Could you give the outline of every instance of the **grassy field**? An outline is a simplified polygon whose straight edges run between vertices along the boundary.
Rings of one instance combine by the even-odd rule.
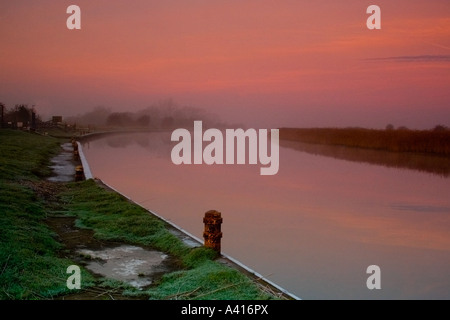
[[[450,156],[450,130],[381,130],[357,128],[280,128],[280,139],[304,142],[307,143],[345,146],[349,147],[382,150],[396,152],[405,152],[424,153],[443,156]]]
[[[66,268],[75,263],[70,259],[70,255],[47,225],[47,217],[58,215],[76,217],[78,227],[91,229],[97,239],[152,247],[175,257],[180,260],[180,269],[163,275],[159,281],[144,291],[140,291],[124,284],[95,277],[82,268],[82,291],[94,286],[112,286],[123,291],[122,295],[132,297],[144,297],[150,299],[230,299],[241,300],[272,299],[276,297],[262,290],[252,278],[215,260],[216,252],[202,247],[190,248],[167,230],[165,223],[116,193],[102,187],[92,180],[65,184],[52,191],[38,192],[39,181],[50,173],[48,167],[51,156],[59,152],[62,140],[18,131],[0,130],[0,299],[48,299],[57,298],[73,292],[66,288]]]

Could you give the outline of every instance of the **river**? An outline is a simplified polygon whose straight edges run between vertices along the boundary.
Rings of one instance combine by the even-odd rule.
[[[260,165],[173,165],[170,155],[174,142],[170,142],[170,132],[110,135],[84,142],[83,149],[93,174],[143,206],[155,212],[201,239],[203,230],[203,216],[206,211],[213,209],[222,212],[222,251],[256,271],[268,279],[303,299],[450,299],[450,179],[448,175],[425,171],[327,156],[323,153],[308,152],[292,143],[280,143],[278,174],[270,176],[260,175]],[[381,268],[376,281],[382,288],[369,290],[366,280],[373,275],[366,270],[371,264]]]

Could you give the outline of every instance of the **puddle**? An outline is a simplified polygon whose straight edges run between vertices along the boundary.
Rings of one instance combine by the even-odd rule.
[[[73,148],[71,143],[63,143],[62,146],[62,151],[56,156],[51,159],[52,164],[50,167],[53,172],[52,176],[47,179],[48,181],[57,182],[70,182],[75,180],[75,172],[76,164],[73,158]]]
[[[140,247],[128,245],[122,245],[117,247],[100,250],[81,249],[76,252],[88,258],[86,268],[96,274],[109,278],[125,282],[139,289],[142,289],[152,284],[156,276],[167,271],[168,255],[158,251],[145,249]]]

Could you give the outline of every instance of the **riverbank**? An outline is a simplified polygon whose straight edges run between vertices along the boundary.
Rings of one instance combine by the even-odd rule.
[[[431,130],[415,130],[401,129],[381,130],[358,128],[280,128],[280,139],[315,144],[319,144],[337,146],[398,152],[420,153],[446,157],[450,157],[450,130],[443,128]]]
[[[60,146],[65,140],[18,131],[0,130],[0,207],[2,228],[0,254],[0,299],[105,299],[232,299],[236,300],[285,299],[291,298],[276,290],[247,272],[226,264],[214,251],[200,246],[189,246],[171,231],[168,224],[97,181],[91,180],[79,182],[54,182],[44,179],[50,175],[50,158],[60,152]],[[112,280],[90,271],[89,263],[99,259],[92,250],[115,248],[128,245],[158,252],[166,264],[150,275],[144,273],[138,274],[142,278],[151,278],[149,285],[137,288],[127,283]],[[74,292],[66,287],[67,267],[75,264],[81,267],[82,277],[81,290]]]

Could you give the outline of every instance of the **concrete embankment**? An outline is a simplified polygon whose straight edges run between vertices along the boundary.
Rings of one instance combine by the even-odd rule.
[[[99,184],[119,194],[133,203],[133,204],[142,208],[152,215],[165,222],[168,227],[170,232],[176,236],[186,244],[191,247],[198,247],[203,245],[202,240],[191,234],[187,231],[172,222],[167,220],[161,215],[153,211],[146,208],[118,190],[99,179],[93,176],[87,160],[83,152],[82,144],[77,140],[78,152],[83,167],[85,179],[94,179],[98,185]],[[296,300],[300,300],[300,298],[274,283],[234,258],[222,253],[218,259],[218,261],[230,267],[235,269],[248,276],[272,293],[274,295],[283,299]],[[117,132],[105,132],[103,133],[95,133],[88,136],[84,136],[83,140],[87,138],[96,138],[104,136],[104,135],[117,134]]]

